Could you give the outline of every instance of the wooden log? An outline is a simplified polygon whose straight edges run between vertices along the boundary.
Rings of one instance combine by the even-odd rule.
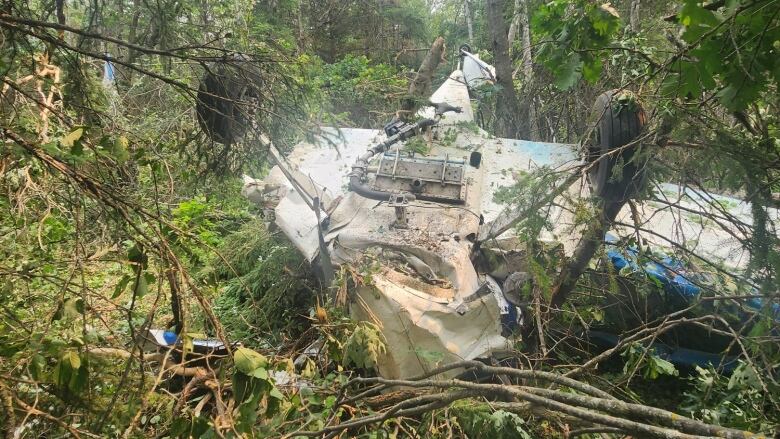
[[[408,92],[402,101],[401,106],[398,112],[398,116],[403,120],[410,120],[422,102],[426,100],[430,94],[432,79],[434,73],[440,62],[444,60],[444,53],[446,49],[445,41],[442,37],[438,37],[432,45],[416,74],[414,79],[410,84]]]

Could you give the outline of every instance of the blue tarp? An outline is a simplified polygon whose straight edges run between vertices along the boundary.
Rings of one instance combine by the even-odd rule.
[[[705,368],[710,365],[725,373],[732,373],[738,364],[736,356],[724,356],[719,354],[684,348],[676,348],[660,342],[654,342],[648,348],[657,356],[673,364],[679,369],[692,370],[697,366]],[[616,335],[600,331],[589,331],[588,335],[591,341],[601,346],[610,348],[618,345],[619,339]]]
[[[104,63],[103,81],[106,83],[113,83],[115,80],[115,68],[111,60],[111,55],[107,53],[106,54],[107,59]]]
[[[630,246],[625,248],[617,247],[618,239],[608,233],[605,238],[607,256],[615,269],[620,272],[642,272],[659,284],[666,293],[680,297],[687,303],[693,303],[708,284],[706,275],[697,271],[690,264],[656,250],[646,254],[640,261],[638,247]],[[737,365],[736,357],[685,348],[677,348],[658,342],[650,346],[658,356],[679,367],[691,369],[695,366],[706,367],[710,365],[721,368],[725,373],[731,373]],[[618,343],[618,337],[609,333],[598,331],[589,331],[590,338],[598,344],[611,347]],[[745,305],[757,311],[766,310],[767,303],[759,296],[745,301]],[[769,312],[780,323],[780,303],[769,303]],[[747,312],[743,314],[742,319],[750,318]],[[759,291],[754,289],[753,294],[758,295]]]
[[[707,286],[702,274],[693,271],[689,265],[674,257],[655,251],[652,260],[642,263],[641,270],[651,278],[659,282],[667,293],[677,294],[690,303],[700,296],[702,288]],[[640,266],[638,260],[638,249],[634,246],[630,246],[624,249],[616,247],[619,239],[608,233],[604,238],[607,245],[607,254],[614,268],[619,272],[629,266],[627,270],[633,272],[640,271]],[[745,301],[746,305],[756,310],[762,310],[765,304],[762,298],[755,297]],[[771,311],[774,318],[780,320],[780,303],[770,303]],[[753,294],[759,295],[758,291],[754,289]]]
[[[659,282],[667,292],[679,294],[688,300],[696,298],[700,294],[701,290],[696,281],[688,280],[686,266],[682,261],[666,255],[662,255],[652,260],[645,262],[641,268],[648,276]],[[637,261],[638,249],[632,246],[624,250],[614,246],[615,240],[608,234],[606,240],[608,245],[607,254],[616,270],[620,271],[627,267],[633,272],[641,270]],[[695,273],[689,275],[692,280],[696,277]]]

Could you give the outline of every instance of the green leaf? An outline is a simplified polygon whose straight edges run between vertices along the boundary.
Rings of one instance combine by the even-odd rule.
[[[131,276],[127,275],[124,275],[116,286],[113,293],[111,297],[111,299],[115,299],[121,295],[124,291],[131,280]]]
[[[336,396],[332,395],[330,395],[324,400],[323,404],[326,409],[330,409],[335,405],[336,401]]]
[[[61,361],[57,363],[57,364],[53,370],[51,376],[53,383],[60,387],[65,387],[69,381],[70,375],[70,371],[66,370]]]
[[[343,365],[353,364],[359,367],[367,369],[373,368],[377,364],[380,355],[386,352],[385,345],[381,333],[376,325],[368,322],[360,322],[346,341],[343,346]]]
[[[732,111],[745,109],[751,103],[757,100],[761,92],[765,87],[765,82],[763,77],[756,78],[756,81],[749,81],[740,75],[735,75],[735,78],[728,78],[729,85],[717,93],[720,100],[725,107]]]
[[[285,399],[283,395],[276,387],[272,387],[269,393],[269,396],[276,399],[281,400]]]
[[[54,156],[60,155],[62,151],[61,151],[56,143],[57,142],[49,142],[42,145],[41,146],[42,149],[47,153]]]
[[[78,392],[85,388],[88,380],[88,370],[78,353],[72,350],[67,350],[60,358],[52,374],[52,379],[59,387],[68,389],[73,392]]]
[[[67,347],[68,343],[61,338],[57,337],[52,337],[44,339],[44,345],[46,352],[47,352],[53,355],[59,355],[63,348]]]
[[[68,351],[61,357],[61,363],[69,369],[75,371],[81,367],[81,360],[77,352],[72,351]]]
[[[758,338],[770,334],[774,326],[773,324],[773,320],[765,317],[761,317],[753,326],[748,333],[748,337],[754,338]]]
[[[696,67],[699,81],[701,85],[704,90],[710,90],[714,89],[717,85],[711,71],[709,71],[703,63],[697,63]]]
[[[281,403],[284,399],[284,396],[279,391],[276,387],[272,387],[269,393],[269,398],[267,399],[266,416],[272,416],[276,414],[279,410]]]
[[[53,317],[53,320],[60,320],[62,319],[66,321],[75,319],[84,313],[84,304],[82,298],[69,298],[62,302],[61,302]]]
[[[667,89],[671,91],[677,96],[684,98],[698,98],[701,93],[701,88],[699,74],[697,67],[691,63],[685,62],[680,65],[680,72],[676,75],[669,75],[667,81],[668,85]]]
[[[678,16],[680,23],[686,28],[681,38],[690,43],[694,42],[706,32],[718,24],[719,20],[717,16],[713,12],[703,8],[698,1],[691,0],[687,0],[681,10]]]
[[[78,156],[82,156],[84,148],[82,143],[78,141],[75,141],[71,147],[70,152],[71,155]]]
[[[592,318],[598,322],[602,322],[604,319],[604,314],[603,310],[599,308],[594,307],[590,310],[591,312]]]
[[[734,371],[727,385],[728,390],[736,389],[751,388],[761,390],[762,388],[760,380],[754,368],[746,363],[741,362]]]
[[[267,381],[269,377],[267,369],[263,367],[258,367],[250,374],[252,377]]]
[[[79,392],[86,388],[88,382],[89,374],[88,368],[86,362],[84,364],[80,364],[80,366],[75,373],[72,373],[68,384],[69,389],[74,392]]]
[[[251,349],[243,347],[237,348],[234,353],[234,363],[237,370],[246,375],[252,376],[255,371],[260,368],[265,369],[268,364],[267,358]]]
[[[177,417],[170,423],[169,433],[170,437],[180,438],[195,439],[202,438],[207,431],[210,431],[210,426],[207,418],[201,417],[195,417],[193,420],[188,417]]]
[[[41,355],[36,353],[32,357],[29,365],[29,369],[31,376],[34,380],[42,380],[44,376],[44,372],[46,367],[46,362],[45,358]]]
[[[239,431],[247,433],[251,431],[252,427],[255,425],[258,415],[259,402],[262,396],[262,394],[259,388],[255,387],[252,391],[251,397],[240,404],[239,408],[236,426]]]
[[[133,245],[128,249],[127,253],[127,257],[129,261],[143,266],[147,263],[147,258],[141,247],[137,245]]]
[[[603,67],[601,60],[598,58],[594,58],[589,61],[582,64],[582,75],[586,81],[592,84],[597,82],[600,79]]]
[[[251,382],[251,378],[241,373],[234,373],[232,379],[234,398],[238,403],[244,401],[249,394],[250,386]]]
[[[143,274],[141,274],[136,277],[136,281],[133,289],[133,293],[137,298],[141,298],[145,296],[148,292],[148,288],[147,277]]]
[[[127,138],[123,136],[118,136],[115,140],[111,149],[111,153],[116,159],[119,163],[123,163],[127,161],[129,157],[128,147],[129,143]]]
[[[61,139],[60,142],[62,146],[68,148],[72,148],[77,141],[81,138],[84,132],[84,127],[78,127],[68,134]]]
[[[674,365],[670,362],[652,354],[650,364],[648,368],[650,371],[650,377],[653,379],[657,378],[660,375],[664,375],[677,376],[678,372]]]
[[[582,62],[580,56],[577,54],[573,54],[564,62],[558,65],[558,69],[554,70],[555,80],[554,82],[556,87],[561,90],[567,90],[574,86],[581,77]]]
[[[597,13],[590,14],[593,28],[599,36],[606,37],[613,33],[619,26],[619,15],[615,9],[608,3],[604,3],[601,7],[593,11]]]

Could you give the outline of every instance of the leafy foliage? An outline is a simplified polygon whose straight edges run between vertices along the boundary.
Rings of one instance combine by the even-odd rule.
[[[526,240],[535,240],[543,229],[550,227],[548,210],[543,209],[561,190],[555,187],[560,177],[558,173],[551,169],[543,166],[530,172],[522,170],[511,171],[515,183],[511,186],[500,187],[494,192],[493,197],[496,202],[509,204],[513,208],[524,213],[522,222],[516,227],[519,234]]]
[[[556,86],[562,90],[572,88],[581,77],[592,83],[600,79],[603,67],[602,60],[598,52],[611,43],[620,28],[620,19],[618,13],[610,3],[599,4],[587,1],[553,1],[540,6],[533,18],[533,24],[540,38],[553,40],[543,45],[537,55],[542,64],[553,72]]]
[[[697,368],[696,375],[689,378],[694,387],[685,394],[685,399],[681,407],[693,416],[720,425],[725,425],[765,432],[771,434],[778,423],[777,412],[771,407],[777,404],[776,391],[764,392],[760,381],[757,377],[755,369],[749,363],[741,362],[730,377],[720,374],[711,367],[707,369]]]
[[[359,322],[346,340],[343,347],[344,351],[343,362],[345,366],[352,365],[365,369],[374,369],[378,362],[380,355],[386,353],[385,343],[378,328],[373,324],[369,322]]]
[[[715,92],[724,106],[730,110],[742,110],[760,98],[762,93],[773,87],[780,85],[780,64],[778,60],[776,42],[780,36],[777,26],[778,16],[771,6],[775,2],[748,2],[738,1],[728,2],[722,10],[705,9],[700,3],[689,0],[684,2],[677,17],[684,29],[681,38],[690,48],[690,56],[678,57],[665,81],[666,90],[671,90],[679,96],[699,97],[703,92]],[[744,41],[736,48],[732,41]]]
[[[641,372],[642,376],[648,379],[655,379],[662,375],[666,375],[677,376],[679,373],[672,363],[659,357],[652,348],[650,349],[638,344],[631,344],[621,355],[626,358],[623,373],[629,375],[637,372]]]
[[[508,439],[512,438],[521,439],[531,439],[532,437],[527,431],[526,422],[518,415],[502,410],[492,410],[485,404],[467,401],[453,405],[452,410],[456,414],[458,425],[462,428],[464,433],[469,437],[486,437]]]
[[[386,349],[377,326],[349,321],[340,310],[319,306],[317,283],[296,251],[275,236],[238,195],[240,171],[268,172],[267,156],[255,137],[264,132],[283,150],[327,124],[376,127],[391,117],[433,35],[445,35],[450,49],[443,65],[455,68],[453,49],[468,38],[464,17],[474,26],[472,50],[491,61],[484,2],[470,1],[467,17],[463,0],[278,1],[78,2],[35,2],[10,2],[1,17],[0,175],[0,429],[10,437],[104,436],[109,437],[173,437],[272,436],[331,425],[375,410],[361,403],[339,405],[336,396],[351,375],[370,375]],[[515,43],[513,71],[521,72],[523,49],[531,49],[533,78],[520,74],[515,83],[537,124],[536,140],[575,142],[587,128],[586,107],[604,89],[628,87],[644,99],[652,118],[649,133],[653,139],[669,138],[654,164],[656,179],[746,196],[751,218],[726,218],[745,234],[751,262],[745,275],[757,285],[740,284],[732,290],[763,297],[777,289],[780,263],[773,213],[778,189],[778,23],[777,0],[642,4],[644,31],[627,30],[624,3],[529,1],[531,48]],[[690,415],[729,426],[769,432],[777,422],[776,386],[767,373],[778,360],[777,329],[769,300],[738,339],[751,358],[729,377],[700,369],[686,398]],[[204,72],[237,58],[261,72],[263,94],[251,103],[252,134],[244,141],[222,146],[200,134],[192,104]],[[471,436],[528,437],[531,423],[521,416],[472,400],[421,418],[391,420],[354,430],[355,434],[375,437],[409,431],[432,437],[462,432]],[[188,360],[196,333],[242,342],[229,357],[202,369],[194,380],[177,375],[168,360],[140,354],[142,333],[149,328],[176,328]],[[533,243],[549,224],[546,207],[559,173],[548,169],[533,174],[516,171],[517,185],[495,194],[497,199],[530,212],[518,236]],[[568,357],[557,348],[572,338],[558,329],[609,319],[601,301],[625,284],[612,272],[606,282],[583,282],[580,300],[548,327],[556,342],[549,360],[583,359],[582,351]],[[632,344],[625,353],[627,374],[636,370],[656,384],[678,372],[645,348]],[[543,299],[548,297],[560,262],[556,257],[534,257],[530,265]],[[477,94],[481,127],[489,129],[501,88],[487,85]],[[744,308],[741,303],[714,297],[732,287],[724,279],[694,315]],[[592,206],[585,202],[574,209],[578,226],[594,220]],[[320,337],[323,347],[294,366],[291,359]],[[339,285],[345,289],[370,280],[373,266]],[[416,353],[431,366],[440,365],[441,353],[421,350]],[[639,295],[657,294],[658,287],[638,277]],[[115,79],[101,81],[108,57],[112,60]],[[508,22],[519,15],[505,2]],[[283,385],[276,380],[294,375],[299,380]],[[441,68],[437,82],[452,70]]]
[[[290,245],[270,236],[264,224],[258,220],[246,222],[239,230],[227,237],[208,267],[200,275],[215,286],[221,286],[220,293],[214,302],[215,310],[230,332],[232,338],[249,341],[254,339],[253,334],[264,331],[269,335],[268,339],[258,340],[259,344],[276,341],[272,334],[282,329],[291,330],[297,326],[313,302],[312,292],[315,284],[307,273],[308,267],[297,252]]]
[[[364,56],[348,55],[334,63],[321,65],[312,68],[309,74],[315,87],[323,93],[325,107],[334,114],[345,114],[347,123],[362,127],[380,127],[392,117],[392,109],[397,108],[401,99],[408,88],[408,81],[399,68],[385,63],[377,63]]]

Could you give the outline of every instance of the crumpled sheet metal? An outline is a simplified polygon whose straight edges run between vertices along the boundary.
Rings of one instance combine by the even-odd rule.
[[[485,158],[481,169],[468,168],[467,202],[465,206],[449,206],[415,201],[407,210],[409,229],[395,229],[391,227],[395,217],[394,209],[386,204],[345,192],[346,177],[355,158],[383,136],[374,130],[342,129],[338,138],[332,130],[335,148],[324,145],[300,144],[287,159],[299,170],[297,174],[316,184],[318,192],[326,193],[339,202],[331,214],[329,228],[324,231],[334,264],[358,263],[366,253],[380,248],[418,258],[433,270],[439,280],[446,281],[449,286],[435,288],[428,284],[401,283],[398,276],[373,275],[374,287],[359,290],[351,309],[355,318],[378,323],[387,344],[387,352],[379,362],[379,372],[386,377],[408,377],[452,361],[485,357],[510,348],[510,341],[501,335],[502,314],[508,306],[503,298],[493,294],[485,295],[468,304],[462,301],[474,293],[485,280],[479,278],[470,259],[470,243],[466,235],[477,233],[479,226],[479,214],[488,205],[490,213],[501,211],[492,199],[495,188],[511,183],[500,181],[505,166],[517,169],[537,160],[547,162],[557,160],[561,149],[546,149],[540,144],[536,156],[525,155],[512,141],[491,138],[481,131],[458,127],[457,122],[465,120],[447,115],[444,122],[454,124],[460,135],[450,144],[434,143],[433,154],[468,161],[469,152],[479,148]],[[283,186],[275,212],[276,224],[309,261],[314,260],[318,252],[317,225],[314,214],[280,174],[274,170],[263,183]],[[456,76],[448,86],[458,93],[440,101],[470,109],[466,89]],[[457,116],[473,117],[469,112]],[[383,266],[392,266],[394,262],[388,261]]]
[[[470,246],[463,237],[451,235],[477,230],[478,218],[460,209],[434,209],[419,207],[409,207],[407,215],[410,226],[406,229],[395,229],[389,226],[394,222],[394,209],[383,203],[350,194],[344,198],[332,216],[330,231],[325,237],[330,244],[332,262],[337,264],[358,262],[366,251],[373,248],[383,248],[395,250],[415,256],[431,267],[438,277],[450,281],[456,291],[456,295],[464,297],[474,292],[479,286],[479,280],[469,257]]]
[[[319,251],[318,230],[318,223],[314,213],[298,193],[291,189],[288,194],[281,199],[275,210],[275,223],[279,228],[290,240],[299,252],[309,261],[313,261]]]
[[[431,296],[391,280],[382,273],[372,276],[373,285],[358,288],[356,302],[351,308],[353,318],[373,322],[379,326],[386,343],[386,351],[378,360],[377,368],[382,377],[393,379],[410,377],[456,361],[486,357],[493,353],[510,350],[511,344],[502,334],[499,298],[492,294],[487,294],[460,308],[462,315],[456,311],[459,303]],[[438,377],[442,379],[455,376],[459,371],[453,370]]]
[[[346,176],[357,157],[364,152],[367,147],[378,138],[379,132],[375,130],[359,129],[349,129],[339,130],[331,128],[322,129],[323,139],[315,144],[303,142],[295,147],[286,160],[296,168],[293,172],[297,182],[308,191],[318,194],[326,210],[333,208],[345,192]],[[285,176],[278,166],[274,166],[266,177],[261,180],[245,179],[244,191],[255,203],[264,204],[260,196],[265,188],[278,186],[277,191],[267,194],[267,198],[274,197],[279,200],[274,208],[275,223],[308,261],[313,261],[319,252],[317,222],[315,214]],[[330,231],[338,225],[331,222]]]

